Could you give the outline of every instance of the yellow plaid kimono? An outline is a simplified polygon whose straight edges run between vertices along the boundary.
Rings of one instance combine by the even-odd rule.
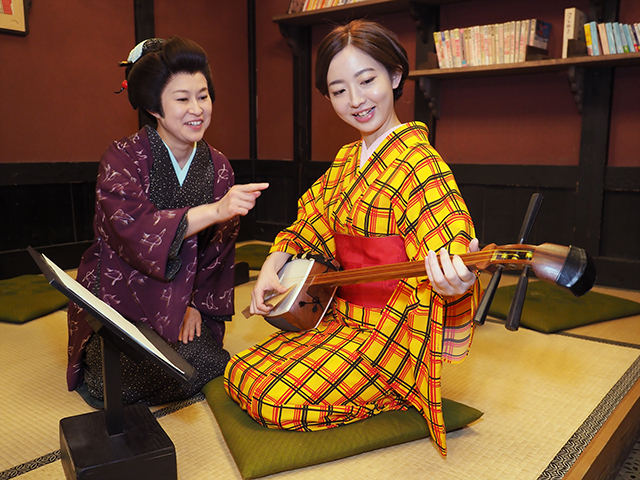
[[[225,385],[230,396],[261,424],[273,428],[308,431],[337,426],[369,417],[383,411],[401,409],[411,404],[421,412],[441,453],[446,454],[445,432],[441,407],[440,378],[442,361],[459,362],[466,356],[473,334],[472,318],[479,294],[479,284],[462,296],[446,300],[432,291],[427,277],[401,279],[384,309],[362,307],[335,297],[330,312],[316,329],[306,332],[279,332],[231,359],[225,373]],[[446,248],[453,254],[465,253],[474,234],[472,221],[449,168],[430,145],[426,125],[413,121],[398,127],[386,137],[363,168],[359,168],[361,140],[343,147],[329,169],[300,199],[296,222],[277,236],[271,251],[320,253],[329,258],[335,258],[334,233],[371,237],[398,235],[403,239],[409,260],[424,259],[428,251]]]

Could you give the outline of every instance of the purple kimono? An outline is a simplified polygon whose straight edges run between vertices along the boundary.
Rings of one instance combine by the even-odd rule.
[[[213,321],[210,317],[231,316],[234,311],[233,293],[235,252],[234,248],[239,226],[238,218],[212,226],[196,235],[184,239],[187,228],[186,213],[190,207],[220,200],[234,183],[234,174],[225,156],[202,141],[197,144],[196,153],[183,185],[179,185],[165,146],[155,129],[147,127],[132,136],[113,143],[105,153],[100,163],[96,189],[96,213],[94,221],[95,242],[83,255],[77,278],[80,283],[126,318],[145,322],[169,343],[177,343],[186,308],[190,305],[200,310],[205,325]],[[86,320],[86,313],[74,304],[70,304],[68,319],[69,337],[67,382],[70,390],[74,390],[83,380],[83,358],[85,346],[93,332]]]

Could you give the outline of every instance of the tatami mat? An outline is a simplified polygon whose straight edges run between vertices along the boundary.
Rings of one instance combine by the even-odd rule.
[[[629,317],[623,318],[593,324],[568,330],[567,333],[597,338],[604,338],[624,343],[640,343],[640,316],[637,315]],[[640,294],[636,291],[597,286],[594,290],[603,293],[616,296],[630,300],[640,302]],[[640,478],[639,472],[638,478]]]
[[[66,314],[63,310],[24,324],[0,323],[0,375],[2,387],[0,391],[1,420],[0,425],[0,471],[36,458],[59,448],[58,423],[61,418],[91,411],[79,395],[67,392],[65,375],[66,369],[66,347],[67,343]]]
[[[443,460],[428,439],[388,448],[325,464],[270,476],[273,480],[380,479],[398,478],[425,479],[439,478],[492,479],[519,479],[558,478],[543,473],[576,431],[583,437],[595,433],[602,416],[591,413],[611,409],[638,374],[632,367],[640,353],[638,349],[563,335],[547,335],[524,329],[510,333],[498,322],[489,322],[477,329],[470,357],[460,365],[444,365],[443,392],[445,396],[485,411],[484,416],[468,428],[448,435],[448,458]],[[55,452],[59,449],[58,424],[60,418],[91,411],[77,394],[67,392],[65,384],[66,318],[64,311],[22,325],[0,324],[0,373],[2,380],[0,395],[0,473],[0,478],[9,478],[7,470]],[[179,479],[241,479],[206,401],[200,401],[158,418],[160,423],[176,445]],[[227,330],[226,348],[234,354],[268,335],[274,329],[259,317],[245,319],[239,312]],[[64,479],[61,462],[57,460],[20,475],[25,480]],[[236,310],[240,312],[248,303],[251,283],[236,288]]]

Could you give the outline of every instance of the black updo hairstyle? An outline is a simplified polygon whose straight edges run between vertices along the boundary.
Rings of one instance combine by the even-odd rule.
[[[334,57],[347,46],[351,45],[374,59],[384,66],[391,77],[397,73],[401,75],[399,85],[394,90],[394,101],[398,100],[403,92],[403,86],[409,71],[409,64],[406,51],[394,33],[376,22],[359,19],[344,25],[335,27],[321,42],[319,46],[316,60],[315,85],[323,96],[328,96],[327,74],[330,64]]]
[[[150,112],[154,112],[164,116],[161,100],[161,95],[164,89],[173,76],[180,73],[194,74],[198,72],[204,74],[212,103],[215,96],[210,69],[206,53],[198,44],[188,39],[174,36],[165,41],[158,39],[149,39],[144,43],[141,57],[127,66],[125,73],[129,100],[134,109],[140,108]]]

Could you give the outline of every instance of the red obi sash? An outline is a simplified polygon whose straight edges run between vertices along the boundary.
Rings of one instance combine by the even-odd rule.
[[[337,259],[343,269],[347,270],[408,261],[403,240],[399,235],[382,237],[364,237],[338,234],[334,234],[337,252]],[[351,303],[370,308],[384,308],[399,280],[384,281],[342,286],[338,287],[337,296]]]

